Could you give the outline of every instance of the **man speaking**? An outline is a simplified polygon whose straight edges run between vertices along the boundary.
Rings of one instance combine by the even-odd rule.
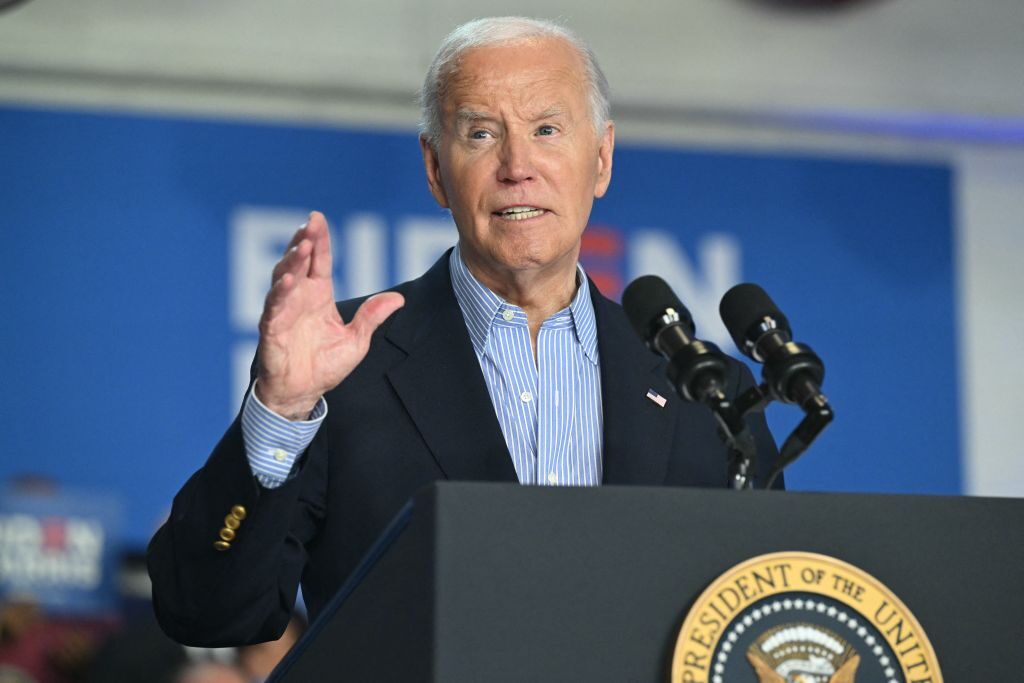
[[[490,18],[466,23],[447,36],[429,69],[422,90],[422,150],[427,183],[436,202],[452,211],[459,243],[420,278],[364,300],[334,304],[330,236],[323,215],[313,212],[275,267],[261,320],[255,379],[242,410],[208,460],[176,496],[170,518],[155,536],[148,551],[156,611],[165,631],[185,644],[216,646],[274,639],[285,629],[300,580],[311,619],[315,617],[399,509],[417,490],[436,480],[516,481],[542,485],[612,484],[725,486],[728,459],[709,410],[671,395],[662,361],[643,347],[619,306],[600,295],[577,262],[593,201],[605,194],[611,179],[615,128],[609,117],[607,83],[591,51],[568,30],[548,22],[519,18]],[[758,445],[761,482],[776,452],[761,416],[749,422]],[[728,382],[731,395],[752,381],[748,371],[733,362]]]

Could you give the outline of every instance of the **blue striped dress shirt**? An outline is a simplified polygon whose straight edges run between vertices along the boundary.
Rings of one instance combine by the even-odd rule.
[[[599,364],[594,311],[585,272],[578,266],[578,289],[570,305],[542,322],[537,341],[537,358],[535,362],[527,319],[523,309],[506,302],[475,279],[462,260],[457,246],[450,258],[452,284],[482,370],[496,414],[521,484],[571,485],[598,485],[602,474],[602,417]]]
[[[598,485],[602,475],[602,416],[599,363],[594,312],[585,272],[578,266],[578,290],[569,306],[546,319],[539,330],[535,362],[525,311],[502,300],[473,277],[464,264],[457,246],[450,256],[451,280],[497,417],[521,484],[562,485]],[[322,397],[307,420],[292,422],[271,411],[250,391],[244,404],[241,425],[248,461],[257,481],[266,488],[277,488],[289,478],[296,458],[307,448],[326,416],[328,406]]]
[[[241,427],[248,461],[256,479],[264,488],[276,488],[285,482],[290,476],[295,460],[309,445],[327,414],[327,402],[321,397],[307,420],[291,421],[273,412],[260,401],[251,389],[243,406]]]

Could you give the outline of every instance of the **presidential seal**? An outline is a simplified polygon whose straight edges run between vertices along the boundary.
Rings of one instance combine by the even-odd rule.
[[[670,679],[675,683],[941,683],[943,679],[932,647],[918,621],[891,591],[871,575],[843,561],[823,555],[803,552],[782,552],[759,556],[733,567],[720,576],[700,595],[687,615],[677,638]]]

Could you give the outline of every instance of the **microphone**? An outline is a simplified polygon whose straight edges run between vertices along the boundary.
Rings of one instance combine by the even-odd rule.
[[[784,403],[797,404],[807,412],[819,408],[824,400],[820,390],[824,377],[824,363],[808,345],[792,342],[792,332],[786,317],[762,288],[755,284],[746,283],[734,286],[723,297],[720,304],[720,315],[738,349],[750,358],[763,365],[763,377],[772,398]]]
[[[635,330],[651,350],[664,356],[669,363],[668,377],[683,399],[696,402],[704,402],[720,394],[724,398],[726,363],[723,355],[715,344],[695,339],[695,326],[690,313],[667,284],[658,276],[648,275],[636,279],[625,288],[622,299],[623,307]]]
[[[623,307],[634,328],[650,349],[668,359],[668,377],[680,396],[686,400],[703,403],[710,408],[720,426],[719,433],[729,450],[729,479],[734,489],[752,488],[756,445],[743,418],[743,414],[725,392],[727,368],[726,358],[716,345],[696,339],[692,315],[660,277],[649,275],[640,277],[629,284],[623,293]]]
[[[731,288],[720,302],[721,317],[735,344],[745,355],[762,364],[763,391],[777,401],[799,405],[806,415],[782,445],[778,459],[769,477],[766,487],[770,488],[782,471],[806,450],[835,417],[832,409],[820,388],[824,378],[824,364],[809,346],[793,342],[788,320],[763,289],[754,284],[746,283]]]

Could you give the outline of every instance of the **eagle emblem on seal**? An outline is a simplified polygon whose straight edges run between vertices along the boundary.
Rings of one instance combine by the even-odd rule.
[[[760,683],[854,683],[860,657],[854,648],[833,632],[821,626],[807,623],[796,623],[777,626],[763,633],[748,649],[746,655]]]

